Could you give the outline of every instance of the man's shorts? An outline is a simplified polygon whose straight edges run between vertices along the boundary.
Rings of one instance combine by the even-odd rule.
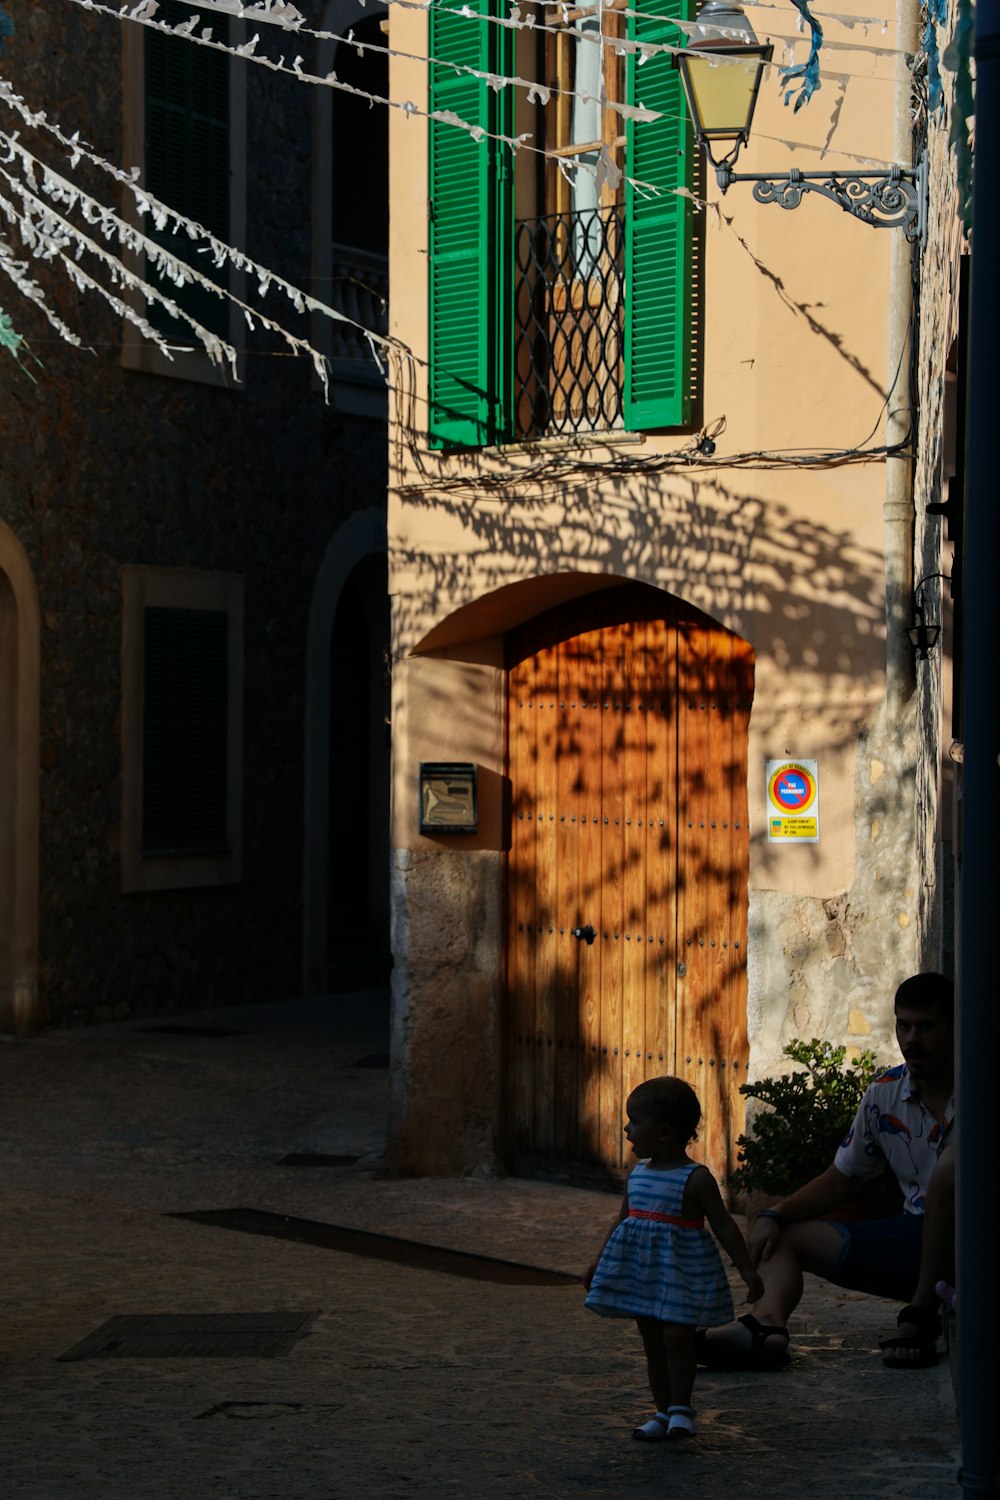
[[[903,1213],[887,1219],[863,1221],[828,1221],[843,1236],[843,1244],[834,1266],[827,1279],[840,1286],[905,1303],[910,1301],[915,1291],[919,1274],[922,1241],[923,1215]]]

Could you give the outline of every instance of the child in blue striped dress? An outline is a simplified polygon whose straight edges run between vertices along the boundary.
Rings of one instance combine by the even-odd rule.
[[[633,1429],[633,1437],[647,1441],[690,1438],[695,1430],[691,1402],[696,1366],[695,1328],[724,1324],[734,1319],[732,1298],[716,1244],[704,1226],[706,1220],[748,1288],[747,1301],[753,1304],[764,1292],[740,1230],[724,1206],[717,1183],[709,1171],[686,1154],[702,1114],[698,1098],[687,1082],[675,1077],[657,1077],[640,1084],[628,1098],[625,1133],[638,1160],[629,1177],[619,1217],[610,1230],[598,1259],[585,1273],[586,1307],[605,1316],[635,1317],[644,1344],[649,1380],[656,1407],[655,1416]]]

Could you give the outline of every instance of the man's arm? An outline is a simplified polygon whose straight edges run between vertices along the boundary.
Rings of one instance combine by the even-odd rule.
[[[861,1181],[848,1177],[831,1163],[823,1172],[775,1206],[775,1210],[787,1224],[822,1217],[853,1198],[863,1185]]]
[[[798,1222],[820,1218],[852,1199],[863,1185],[860,1180],[849,1178],[832,1163],[826,1170],[770,1209],[762,1211],[748,1236],[748,1245],[754,1265],[769,1259],[777,1244],[782,1227]]]

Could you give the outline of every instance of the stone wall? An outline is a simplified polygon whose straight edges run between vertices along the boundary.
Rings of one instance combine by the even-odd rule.
[[[91,351],[71,349],[7,284],[0,299],[29,343],[34,384],[5,354],[0,359],[0,397],[6,420],[0,455],[0,516],[21,541],[35,574],[41,605],[41,993],[55,1024],[282,996],[299,991],[301,970],[305,659],[312,588],[330,538],[351,513],[385,505],[385,426],[377,420],[342,416],[314,390],[308,363],[286,357],[275,341],[249,332],[245,386],[233,391],[128,371],[121,366],[121,324],[100,301],[82,297],[52,265],[33,260],[30,270]],[[120,891],[122,564],[210,569],[243,575],[246,590],[243,880],[232,887],[124,896]],[[47,0],[20,10],[5,74],[30,103],[114,161],[122,160],[121,24]],[[247,82],[248,251],[301,286],[310,280],[311,90],[250,67]]]
[[[791,1066],[782,1056],[783,1045],[794,1039],[823,1038],[847,1045],[849,1056],[870,1048],[887,1062],[897,1060],[891,1000],[899,983],[920,966],[921,875],[915,842],[916,702],[912,700],[901,723],[887,728],[882,711],[858,741],[855,810],[856,877],[848,890],[823,900],[764,890],[751,891],[748,951],[749,984],[748,1027],[754,1077],[785,1073]]]
[[[464,854],[402,849],[394,851],[392,868],[393,950],[397,960],[393,971],[392,1046],[395,1057],[406,1057],[406,1068],[392,1070],[386,1161],[392,1171],[447,1175],[473,1171],[490,1176],[498,1167],[501,1077],[500,1032],[501,980],[497,961],[501,940],[501,854],[492,851]]]
[[[949,374],[946,364],[959,336],[959,296],[961,259],[969,249],[960,214],[957,159],[949,139],[955,98],[955,74],[946,67],[941,72],[943,97],[940,109],[930,113],[928,124],[928,228],[921,254],[920,317],[916,369],[918,413],[914,487],[916,516],[915,580],[939,572],[950,578],[954,570],[954,531],[951,523],[926,513],[926,506],[948,500],[948,480],[954,471],[955,449],[965,438],[954,430],[955,371]],[[940,579],[928,596],[943,623],[942,642],[927,661],[918,664],[918,686],[922,749],[918,770],[919,823],[918,834],[926,875],[923,893],[925,967],[941,967],[950,972],[954,964],[954,875],[956,854],[953,839],[953,822],[961,765],[952,758],[953,616],[950,584]],[[940,29],[939,42],[942,53],[950,40],[947,28]]]

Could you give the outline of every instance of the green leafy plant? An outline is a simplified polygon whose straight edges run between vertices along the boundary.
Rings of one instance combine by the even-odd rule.
[[[731,1180],[738,1190],[785,1197],[827,1167],[852,1122],[863,1093],[879,1069],[873,1052],[865,1051],[845,1066],[846,1048],[815,1038],[809,1041],[791,1041],[782,1052],[801,1068],[776,1078],[768,1077],[741,1086],[740,1092],[768,1107],[754,1115],[751,1134],[738,1137],[739,1165]]]

